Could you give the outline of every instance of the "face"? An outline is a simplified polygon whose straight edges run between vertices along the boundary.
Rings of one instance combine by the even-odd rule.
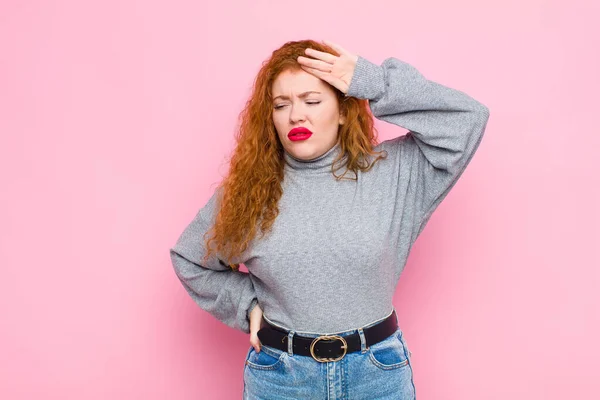
[[[295,71],[288,70],[279,74],[272,86],[273,104],[273,121],[279,138],[285,150],[294,157],[305,160],[311,160],[323,154],[332,148],[337,143],[339,126],[345,122],[344,118],[340,114],[338,101],[333,88],[319,78],[303,70]],[[299,127],[307,128],[312,134],[306,139],[293,141],[288,135],[292,129]]]

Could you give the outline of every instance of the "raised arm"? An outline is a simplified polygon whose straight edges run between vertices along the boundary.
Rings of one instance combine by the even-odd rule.
[[[399,176],[412,181],[408,195],[416,214],[416,224],[413,229],[412,242],[420,234],[429,218],[462,174],[480,144],[489,116],[489,108],[459,90],[453,89],[427,79],[413,66],[396,58],[388,58],[379,66],[359,56],[347,95],[368,100],[371,111],[376,118],[402,127],[409,130],[406,135],[382,142],[383,148],[394,152],[407,171],[400,171]]]
[[[204,207],[199,210],[195,217],[187,226],[181,234],[175,245],[170,250],[170,255],[175,272],[177,276],[190,296],[200,307],[228,326],[249,334],[249,313],[257,303],[254,287],[249,274],[239,271],[234,271],[216,256],[212,255],[204,265],[200,263],[205,254],[205,245],[203,236],[215,218],[218,189]]]

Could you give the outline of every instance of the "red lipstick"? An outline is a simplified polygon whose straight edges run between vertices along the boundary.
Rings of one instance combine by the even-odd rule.
[[[302,127],[296,127],[291,130],[288,134],[288,138],[292,141],[296,141],[305,140],[309,138],[312,134],[312,133],[308,128]]]

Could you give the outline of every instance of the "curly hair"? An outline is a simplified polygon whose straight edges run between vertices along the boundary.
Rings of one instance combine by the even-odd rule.
[[[239,116],[239,129],[236,134],[236,147],[229,161],[230,165],[229,173],[223,180],[217,189],[220,193],[220,206],[213,226],[204,236],[215,234],[205,242],[207,250],[204,261],[214,252],[209,245],[214,241],[217,245],[214,251],[226,259],[230,268],[238,270],[239,264],[231,263],[232,259],[240,256],[255,237],[259,227],[262,235],[270,230],[279,212],[278,202],[282,195],[281,182],[284,176],[283,146],[278,137],[272,117],[272,85],[277,76],[285,70],[302,70],[296,57],[305,56],[305,48],[310,48],[340,56],[331,46],[311,40],[289,41],[273,52],[271,57],[264,62],[254,81],[251,95]],[[367,100],[349,96],[330,85],[336,94],[341,112],[346,118],[346,122],[339,126],[338,141],[341,146],[341,153],[332,164],[332,173],[336,180],[342,179],[348,171],[354,171],[356,181],[358,169],[367,172],[380,159],[386,158],[385,151],[376,152],[372,149],[377,143],[377,132]],[[345,165],[334,167],[341,159],[346,159],[345,171],[340,177],[334,173]],[[369,165],[366,157],[378,154],[377,158]]]

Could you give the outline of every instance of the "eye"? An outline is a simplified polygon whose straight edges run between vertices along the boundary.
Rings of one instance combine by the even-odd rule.
[[[321,103],[321,101],[307,101],[307,104],[312,105],[316,105]],[[286,106],[285,104],[281,105],[277,105],[273,107],[275,108],[273,109],[278,110]]]

